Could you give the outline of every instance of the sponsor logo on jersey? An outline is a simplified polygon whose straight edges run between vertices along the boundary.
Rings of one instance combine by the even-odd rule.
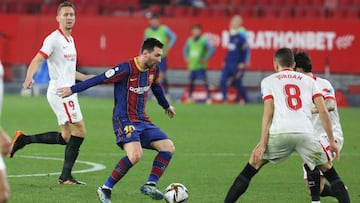
[[[132,93],[133,92],[137,94],[143,94],[149,90],[150,86],[146,86],[144,87],[129,87],[129,89]]]

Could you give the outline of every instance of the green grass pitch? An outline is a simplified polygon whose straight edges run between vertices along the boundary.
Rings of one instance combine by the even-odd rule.
[[[189,189],[191,203],[218,203],[222,202],[231,183],[246,163],[253,148],[259,140],[262,111],[262,105],[248,105],[244,106],[230,105],[174,104],[177,114],[174,119],[170,119],[165,116],[163,110],[153,101],[149,101],[147,111],[152,120],[156,124],[174,140],[176,147],[176,152],[167,170],[157,186],[162,190],[172,182],[181,182]],[[78,160],[91,162],[105,165],[106,169],[94,172],[74,174],[77,179],[88,182],[86,186],[68,185],[56,185],[57,176],[50,173],[61,171],[64,146],[35,144],[29,146],[19,151],[13,159],[5,158],[11,189],[11,195],[10,202],[15,203],[49,202],[54,203],[87,203],[98,202],[95,191],[107,178],[116,162],[123,156],[124,152],[117,147],[112,130],[111,116],[113,105],[113,99],[84,98],[80,96],[80,102],[87,130],[87,136],[81,148]],[[263,168],[253,180],[248,190],[238,202],[263,203],[299,203],[311,202],[305,190],[300,157],[294,154],[286,161],[278,165],[269,164]],[[3,108],[2,121],[3,127],[12,138],[15,131],[20,129],[29,134],[48,131],[58,131],[57,121],[47,102],[45,97],[23,97],[12,95],[5,95]],[[359,120],[360,108],[339,109],[345,137],[345,142],[340,162],[335,162],[335,166],[348,188],[352,202],[360,202],[360,180],[359,176],[360,158],[359,146],[360,142],[359,134],[360,130]],[[153,151],[145,150],[143,158],[114,188],[112,197],[113,203],[145,203],[154,201],[140,193],[139,188],[146,181],[154,155]],[[92,167],[86,164],[76,163],[74,170],[85,170]],[[329,203],[336,202],[334,198],[323,198],[322,203]],[[44,176],[36,176],[16,177],[25,174],[50,174]],[[60,159],[36,159],[30,156]]]

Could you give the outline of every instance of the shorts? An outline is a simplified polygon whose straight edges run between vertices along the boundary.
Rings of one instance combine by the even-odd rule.
[[[47,98],[50,105],[57,118],[58,122],[59,125],[63,125],[67,122],[74,123],[80,122],[83,118],[78,100],[77,94],[74,94],[68,97],[64,98],[62,98],[48,90],[47,93]]]
[[[312,170],[317,166],[325,164],[329,161],[327,154],[325,150],[320,143],[318,138],[312,134],[298,133],[285,133],[281,134],[270,134],[266,150],[264,154],[263,159],[267,160],[273,163],[279,163],[287,158],[295,151],[300,155],[304,163],[306,163],[310,168]]]
[[[206,80],[206,70],[204,69],[197,69],[199,70],[194,70],[190,71],[190,73],[189,80],[191,81],[195,81],[196,79],[199,80]]]
[[[2,156],[0,156],[0,170],[5,170],[6,166],[5,168],[5,164]]]
[[[116,138],[116,142],[122,149],[124,143],[127,143],[136,141],[140,142],[142,147],[148,149],[154,149],[151,145],[152,142],[160,140],[168,139],[170,138],[155,125],[151,123],[147,122],[135,122],[137,123],[127,121],[123,122],[119,121],[120,122],[115,122],[119,120],[115,118],[114,123],[114,127]]]
[[[335,158],[331,153],[331,151],[329,149],[329,140],[327,135],[325,134],[323,134],[319,136],[320,138],[320,142],[324,149],[326,149],[327,156],[332,160]],[[339,151],[341,151],[343,146],[343,137],[338,136],[337,137],[335,133],[335,141],[339,149]],[[304,179],[307,179],[307,173],[304,167],[302,167],[303,169]],[[323,175],[323,174],[320,170],[320,174]]]

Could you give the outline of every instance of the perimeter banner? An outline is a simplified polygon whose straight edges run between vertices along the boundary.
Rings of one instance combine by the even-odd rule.
[[[251,63],[248,71],[273,71],[272,58],[275,50],[281,47],[304,49],[309,52],[313,62],[314,71],[320,73],[327,71],[335,73],[360,74],[360,69],[357,62],[357,58],[360,52],[360,20],[356,19],[282,19],[268,18],[254,19],[244,19],[244,25],[248,32],[248,40],[251,47]],[[78,53],[78,61],[80,66],[111,67],[122,61],[130,59],[138,54],[144,37],[144,30],[148,25],[148,19],[142,16],[133,17],[85,16],[77,16],[76,22],[73,32]],[[56,29],[58,25],[53,16],[0,16],[0,32],[7,38],[1,40],[0,52],[3,61],[15,64],[28,64],[36,52],[41,48],[44,37]],[[183,56],[183,47],[191,32],[191,25],[198,23],[202,24],[204,34],[215,47],[215,53],[209,62],[209,70],[221,70],[226,51],[229,34],[228,29],[230,19],[217,17],[203,18],[165,18],[159,19],[177,34],[177,39],[173,48],[169,51],[168,62],[170,68],[179,69],[185,69],[186,65]]]

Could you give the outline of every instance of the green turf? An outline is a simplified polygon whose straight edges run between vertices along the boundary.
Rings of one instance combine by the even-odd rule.
[[[177,114],[174,119],[168,119],[158,105],[153,101],[148,104],[147,111],[153,121],[174,140],[177,150],[169,167],[160,181],[159,186],[162,190],[172,182],[182,182],[190,191],[190,203],[221,203],[229,187],[235,177],[247,162],[250,152],[259,139],[262,110],[262,105],[248,105],[244,106],[228,105],[174,104]],[[88,182],[85,186],[55,184],[58,175],[31,177],[10,177],[11,193],[10,202],[17,203],[30,202],[42,202],[87,203],[97,202],[95,191],[106,179],[115,164],[124,154],[115,144],[112,130],[111,117],[113,105],[112,99],[98,99],[81,97],[80,102],[87,129],[87,137],[82,146],[78,160],[100,163],[106,166],[105,170],[87,173],[75,174],[76,178]],[[253,180],[248,190],[239,202],[262,203],[281,203],[286,202],[297,203],[310,202],[305,189],[300,159],[298,155],[294,155],[279,165],[267,165]],[[33,133],[58,130],[57,122],[47,102],[45,97],[22,97],[6,94],[4,102],[2,120],[3,127],[12,137],[14,132],[19,129],[29,133]],[[360,141],[359,108],[339,109],[346,139],[340,162],[334,164],[348,187],[353,202],[360,202],[360,179],[358,173],[360,162],[359,145]],[[64,146],[34,144],[18,152],[13,159],[5,159],[8,175],[33,174],[59,172],[62,166],[62,161],[56,160],[33,159],[25,156],[37,156],[63,159]],[[155,152],[146,150],[142,160],[114,187],[112,199],[114,203],[145,203],[153,201],[139,193],[139,187],[146,181]],[[88,169],[88,165],[77,163],[74,170]],[[329,203],[336,202],[333,198],[323,198],[322,203]]]

